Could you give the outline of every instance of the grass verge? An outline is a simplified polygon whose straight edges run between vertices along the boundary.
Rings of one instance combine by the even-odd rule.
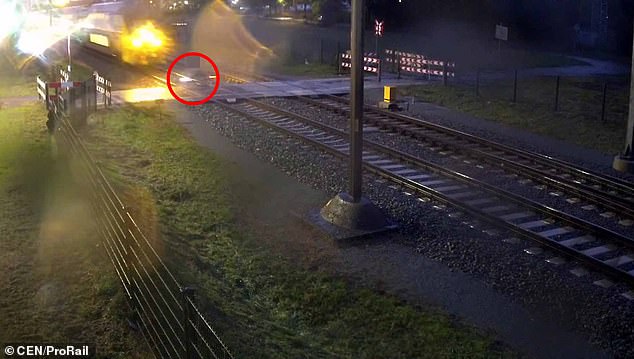
[[[0,46],[0,98],[5,97],[16,97],[37,96],[35,80],[36,73],[30,70],[26,75],[14,67],[14,66],[3,52],[7,51]]]
[[[151,228],[158,228],[156,235],[161,236],[163,245],[158,250],[183,283],[194,283],[198,286],[203,310],[237,357],[248,358],[396,358],[513,357],[511,353],[499,347],[491,338],[456,322],[437,310],[416,308],[401,302],[397,298],[357,286],[345,279],[302,268],[292,259],[287,258],[274,251],[260,238],[261,234],[252,235],[249,228],[241,228],[238,214],[241,210],[232,192],[231,166],[200,147],[172,119],[173,115],[163,113],[161,118],[150,105],[125,107],[113,112],[99,114],[90,132],[90,148],[100,159],[119,188],[125,192],[124,197],[136,199],[135,207],[143,208],[137,215],[146,215],[140,221]]]
[[[0,343],[18,342],[37,343],[90,343],[96,345],[99,358],[149,358],[143,338],[129,330],[126,320],[128,310],[117,278],[95,235],[86,194],[80,191],[69,171],[69,163],[60,158],[52,160],[51,145],[45,125],[46,113],[41,104],[0,109],[0,234],[0,301]]]
[[[45,79],[59,81],[58,73],[52,78],[50,70],[41,63],[34,57],[29,57],[25,55],[18,56],[8,42],[0,44],[0,98],[7,97],[33,97],[37,96],[36,83],[36,76],[40,75]],[[83,80],[89,79],[92,75],[92,70],[80,64],[74,64],[72,79]],[[61,60],[52,65],[55,67],[66,67],[66,62]]]
[[[554,111],[555,77],[541,78],[519,79],[517,104],[513,102],[513,80],[498,80],[481,84],[479,97],[475,95],[475,87],[455,84],[445,87],[441,84],[433,84],[403,88],[399,90],[402,95],[415,97],[421,100],[470,114],[477,117],[505,124],[609,154],[615,154],[621,151],[625,140],[625,132],[628,98],[627,87],[620,83],[611,82],[608,88],[605,122],[601,122],[602,96],[603,85],[606,79],[569,78],[562,79],[560,84],[559,111]]]
[[[481,58],[467,59],[465,65],[461,70],[467,70],[471,71],[479,68],[483,68],[491,70],[520,69],[543,67],[553,67],[580,66],[587,65],[587,63],[565,55],[521,49],[503,49],[499,52],[495,51]]]

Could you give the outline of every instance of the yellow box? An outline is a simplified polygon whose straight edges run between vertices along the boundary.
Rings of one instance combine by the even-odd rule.
[[[395,101],[396,95],[396,87],[392,86],[384,86],[384,102],[386,102],[390,103]]]

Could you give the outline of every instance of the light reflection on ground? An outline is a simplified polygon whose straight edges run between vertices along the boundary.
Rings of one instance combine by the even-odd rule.
[[[118,92],[122,98],[124,102],[131,103],[135,103],[148,101],[163,100],[169,100],[173,99],[173,98],[167,88],[164,86],[162,87],[138,88],[127,90],[123,90]]]

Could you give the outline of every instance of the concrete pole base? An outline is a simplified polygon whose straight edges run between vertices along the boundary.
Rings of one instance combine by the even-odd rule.
[[[320,214],[323,219],[331,224],[346,230],[359,231],[379,231],[388,229],[391,225],[381,210],[370,201],[363,196],[359,202],[354,202],[351,196],[346,193],[341,193],[332,199],[321,209]]]
[[[632,156],[618,155],[614,158],[613,164],[613,168],[618,171],[623,172],[630,173],[634,173],[634,157]]]

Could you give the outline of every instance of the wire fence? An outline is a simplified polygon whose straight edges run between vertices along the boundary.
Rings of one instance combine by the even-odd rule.
[[[196,304],[195,289],[181,285],[167,267],[116,192],[85,146],[66,113],[61,99],[54,99],[51,107],[57,124],[55,134],[59,140],[60,150],[71,157],[79,160],[80,168],[88,183],[93,197],[91,201],[105,250],[112,263],[124,289],[139,326],[146,340],[158,358],[233,358],[233,356],[209,323],[201,313]]]
[[[629,104],[629,79],[625,76],[562,76],[541,74],[536,70],[528,69],[524,70],[478,70],[470,74],[464,74],[456,78],[452,83],[455,87],[460,88],[480,98],[507,101],[514,103],[523,103],[548,108],[554,112],[564,114],[568,112],[581,113],[589,119],[594,119],[604,122],[622,122],[626,120]]]

